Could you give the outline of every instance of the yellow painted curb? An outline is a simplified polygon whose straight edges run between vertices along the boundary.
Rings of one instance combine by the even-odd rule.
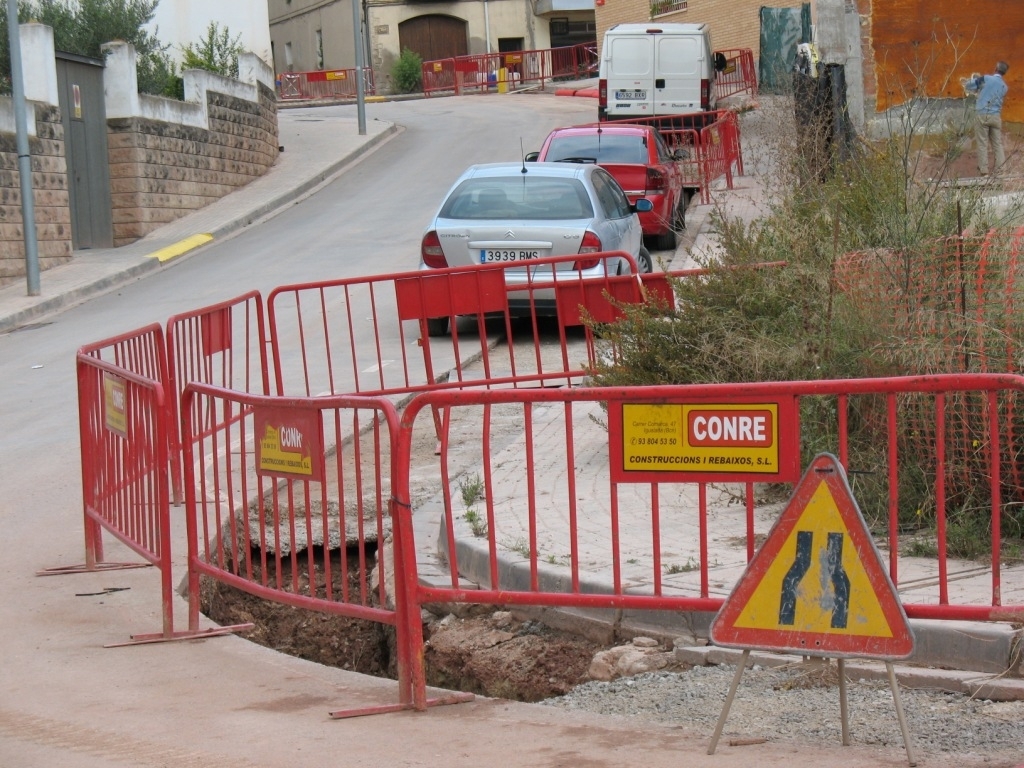
[[[385,97],[381,96],[368,96],[370,97],[365,97],[364,102],[382,102],[386,101]]]
[[[161,263],[181,255],[191,250],[207,243],[213,240],[213,235],[209,234],[196,234],[171,245],[148,254],[148,258],[157,258]]]

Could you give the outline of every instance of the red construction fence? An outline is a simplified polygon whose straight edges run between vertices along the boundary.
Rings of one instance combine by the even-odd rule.
[[[332,98],[355,99],[358,95],[358,82],[355,68],[281,73],[277,75],[276,82],[278,98],[282,100],[307,100]],[[373,69],[363,67],[364,87],[364,95],[376,95]]]
[[[710,186],[718,179],[724,177],[728,189],[733,189],[733,176],[744,174],[740,130],[737,115],[728,109],[682,115],[659,116],[608,121],[603,124],[614,123],[648,125],[657,129],[671,149],[680,151],[682,158],[678,162],[684,173],[685,186],[699,190],[701,204],[710,204]]]
[[[1015,450],[1004,421],[1024,386],[1024,377],[981,373],[859,380],[675,387],[588,388],[581,385],[597,355],[615,354],[589,332],[574,328],[583,314],[614,322],[624,303],[672,299],[671,282],[700,272],[638,276],[631,260],[626,274],[584,281],[565,256],[539,261],[534,280],[513,289],[506,285],[503,266],[467,267],[284,286],[268,297],[265,336],[257,328],[261,302],[254,293],[173,319],[176,377],[172,385],[158,325],[92,346],[79,354],[86,540],[108,531],[161,569],[165,617],[171,613],[168,472],[175,429],[168,423],[166,397],[178,397],[188,547],[189,633],[178,633],[166,622],[162,639],[199,635],[199,587],[204,578],[290,605],[374,621],[395,627],[400,701],[351,714],[431,705],[425,687],[420,606],[434,601],[554,606],[635,612],[714,611],[721,605],[771,519],[754,501],[763,484],[791,484],[809,457],[801,456],[805,409],[832,415],[828,447],[853,477],[870,459],[884,489],[884,504],[866,511],[888,555],[889,571],[910,617],[1010,621],[1024,620],[1024,593],[1004,581],[1000,528],[1008,500],[1006,467]],[[627,472],[623,463],[636,414],[693,407],[724,409],[754,406],[774,412],[784,448],[769,472],[738,464],[719,471]],[[963,591],[965,573],[977,575],[978,565],[953,559],[945,542],[950,480],[961,467],[969,445],[973,481],[991,516],[987,598]],[[898,560],[905,534],[898,520],[907,495],[899,473],[910,457],[935,489],[936,557]],[[441,584],[421,580],[416,521],[436,520],[449,573]],[[711,540],[727,533],[744,543],[739,557],[724,564],[712,558]],[[945,439],[965,402],[974,403],[965,443]],[[936,437],[923,455],[900,442],[909,425]],[[719,505],[722,484],[735,484],[743,505]],[[451,333],[431,338],[429,320],[447,317]],[[467,591],[458,580],[471,575],[481,588]]]
[[[425,95],[430,96],[449,92],[455,95],[513,90],[528,85],[544,85],[549,81],[587,78],[596,76],[598,63],[596,46],[590,43],[558,48],[483,54],[466,55],[446,59],[426,61],[422,65],[422,87]]]

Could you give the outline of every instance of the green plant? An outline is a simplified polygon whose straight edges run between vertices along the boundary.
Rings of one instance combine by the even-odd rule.
[[[401,54],[392,67],[391,76],[393,90],[398,93],[412,93],[421,90],[422,84],[422,59],[420,55],[408,48],[404,48]]]
[[[677,564],[670,564],[665,567],[665,573],[669,575],[691,572],[699,568],[699,563],[695,561],[692,557],[689,557],[685,563],[681,565]]]
[[[463,477],[458,480],[458,485],[463,503],[466,508],[471,508],[478,501],[484,498],[484,485],[481,478],[478,474],[470,478]]]
[[[210,22],[204,35],[197,43],[190,43],[182,48],[182,69],[201,69],[227,77],[238,78],[238,57],[245,49],[240,43],[241,35],[237,35],[232,40],[227,25],[222,30],[216,22]]]
[[[147,31],[146,26],[152,19],[158,0],[78,0],[74,3],[63,0],[20,0],[18,4],[18,20],[23,23],[33,19],[53,28],[55,49],[96,58],[102,58],[101,46],[109,41],[122,40],[132,44],[137,54],[139,90],[144,93],[163,94],[172,86],[173,67],[167,54],[170,45],[161,44],[156,33]],[[0,14],[0,82],[10,83],[9,41],[6,14]]]
[[[469,509],[464,514],[464,518],[470,525],[473,535],[478,538],[483,538],[487,536],[488,529],[486,521],[473,509]]]
[[[620,386],[863,378],[944,372],[974,370],[985,349],[1012,348],[1024,356],[1024,324],[1007,320],[1003,295],[990,288],[989,306],[957,310],[962,285],[1007,285],[1011,258],[981,241],[958,240],[957,273],[941,244],[961,231],[961,220],[981,228],[997,223],[977,188],[958,188],[948,183],[949,171],[943,166],[923,178],[917,171],[924,150],[946,163],[955,158],[963,128],[955,120],[925,143],[920,139],[929,120],[927,104],[912,103],[894,123],[888,139],[875,143],[861,142],[825,157],[804,158],[790,135],[768,136],[769,156],[791,159],[771,170],[768,214],[749,224],[716,211],[713,222],[722,250],[702,260],[707,274],[672,281],[676,303],[622,306],[624,320],[608,325],[587,322],[603,341],[591,374],[595,385]],[[901,395],[897,403],[899,421],[897,487],[890,488],[885,428],[886,398],[852,398],[847,406],[849,465],[857,499],[869,523],[884,530],[891,496],[899,499],[898,522],[905,531],[936,525],[931,400]],[[968,436],[947,454],[946,508],[950,554],[971,557],[986,551],[984,531],[990,522],[982,484],[974,481],[986,473],[980,404],[966,397],[950,405],[960,417],[955,428]],[[801,455],[804,466],[817,452],[837,450],[838,403],[834,397],[804,397],[800,401]],[[1022,494],[1005,481],[1004,503],[1022,504]],[[1013,517],[1010,531],[1024,526],[1018,505],[1003,515]],[[1020,205],[1004,214],[1003,222],[1021,215]]]
[[[528,540],[522,537],[518,537],[514,541],[506,542],[504,546],[511,551],[516,553],[527,559],[531,559],[531,551]]]

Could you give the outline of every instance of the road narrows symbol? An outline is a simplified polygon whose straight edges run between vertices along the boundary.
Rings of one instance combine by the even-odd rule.
[[[795,611],[798,586],[811,565],[811,550],[813,539],[813,531],[798,531],[797,536],[795,560],[783,579],[781,594],[779,614],[779,626],[792,626],[795,622]]]
[[[828,533],[826,559],[834,592],[834,603],[831,621],[831,628],[847,628],[850,591],[850,580],[843,568],[842,561],[842,554],[844,535],[840,533]]]
[[[843,467],[835,456],[822,453],[814,459],[795,488],[791,498],[713,621],[709,632],[712,643],[727,647],[771,649],[842,658],[849,657],[889,659],[910,657],[914,650],[914,637],[894,585],[849,487]]]

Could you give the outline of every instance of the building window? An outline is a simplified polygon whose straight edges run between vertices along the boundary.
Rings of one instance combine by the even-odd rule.
[[[650,15],[652,17],[678,11],[687,10],[687,0],[650,0]]]

